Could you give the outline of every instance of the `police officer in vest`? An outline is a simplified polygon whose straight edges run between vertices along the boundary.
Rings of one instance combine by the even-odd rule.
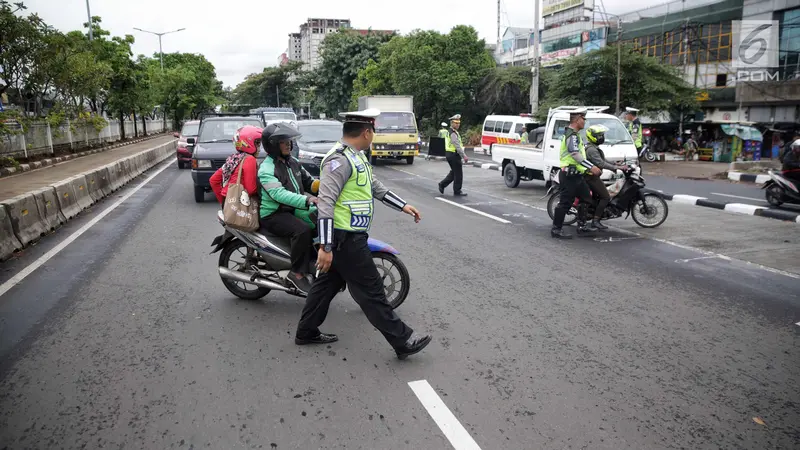
[[[456,114],[449,119],[451,126],[445,136],[446,159],[451,169],[447,176],[438,184],[439,191],[442,195],[445,189],[453,182],[454,196],[466,196],[467,194],[462,192],[463,171],[462,160],[467,163],[468,159],[464,151],[463,146],[458,130],[460,126],[461,114]]]
[[[642,126],[637,116],[639,110],[631,107],[626,107],[626,119],[628,122],[627,128],[633,139],[635,146],[637,150],[637,154],[642,149],[643,145]]]
[[[448,127],[447,123],[443,122],[441,124],[441,128],[439,131],[438,137],[442,138],[446,140],[449,133],[447,127],[448,129]]]
[[[344,118],[343,137],[325,157],[322,162],[318,198],[318,233],[320,241],[317,263],[319,273],[309,292],[296,333],[295,343],[299,345],[332,343],[338,340],[337,335],[321,333],[318,327],[324,322],[330,303],[345,283],[372,325],[379,330],[394,349],[399,359],[403,359],[422,350],[431,340],[430,335],[418,335],[399,318],[387,302],[382,279],[373,261],[367,242],[373,214],[374,197],[393,209],[413,216],[416,223],[422,219],[419,211],[392,192],[373,176],[373,169],[362,152],[370,148],[374,135],[374,121],[381,111],[370,109],[364,111],[340,113]]]
[[[559,182],[561,187],[560,200],[555,210],[551,236],[555,238],[572,239],[571,235],[563,234],[562,227],[566,215],[577,196],[587,203],[592,202],[589,188],[584,179],[583,175],[588,172],[598,176],[603,172],[587,159],[583,142],[578,133],[584,128],[585,122],[586,108],[579,108],[570,113],[570,123],[561,139],[560,160],[561,169]],[[579,210],[579,231],[595,231],[598,229],[590,224],[586,224],[584,214]]]

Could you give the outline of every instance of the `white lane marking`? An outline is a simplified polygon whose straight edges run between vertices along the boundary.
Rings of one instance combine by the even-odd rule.
[[[439,427],[455,450],[480,450],[479,446],[472,438],[426,380],[420,380],[407,383],[434,421]]]
[[[494,220],[503,223],[508,224],[512,223],[510,221],[500,218],[478,210],[462,205],[440,197],[436,197],[436,200],[442,201],[452,205],[463,209],[480,215]]]
[[[638,236],[632,237],[615,237],[611,236],[613,237],[602,237],[594,238],[593,240],[597,242],[604,242],[602,243],[611,242],[617,242],[627,240],[639,239],[642,238]]]
[[[761,202],[767,202],[763,199],[759,199],[753,198],[734,195],[725,194],[721,193],[713,193],[712,191],[711,195],[714,195],[726,197],[743,199],[756,201]]]
[[[405,173],[406,174],[414,176],[414,177],[423,178],[422,176],[405,170],[396,168],[395,167],[387,166],[389,168],[393,170],[394,170]]]
[[[709,255],[711,256],[706,256],[687,259],[679,259],[674,261],[677,263],[685,263],[693,261],[711,259],[721,259],[729,261],[731,260],[731,258],[723,255]]]
[[[794,325],[796,325],[800,326],[800,322],[799,322]]]
[[[9,279],[0,286],[0,297],[22,281],[28,276],[68,246],[120,205],[172,164],[173,160],[168,158],[167,162],[136,187],[131,190],[109,207],[103,211],[75,232],[42,256]]]

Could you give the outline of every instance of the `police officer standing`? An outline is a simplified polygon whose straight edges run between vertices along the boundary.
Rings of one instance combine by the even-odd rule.
[[[464,151],[462,142],[459,133],[461,114],[456,114],[449,119],[451,125],[449,130],[449,134],[445,134],[446,159],[451,169],[447,176],[438,184],[439,191],[442,195],[445,189],[453,182],[454,196],[466,196],[467,194],[462,192],[463,171],[462,160],[467,163],[468,159]]]
[[[438,137],[442,138],[446,140],[448,135],[449,135],[448,127],[447,123],[443,122],[441,124],[441,128],[439,131]]]
[[[422,350],[432,340],[430,335],[418,335],[397,316],[387,301],[382,280],[374,263],[367,242],[373,215],[374,197],[382,201],[385,205],[413,216],[416,223],[422,219],[419,211],[389,190],[373,176],[372,168],[362,151],[370,148],[374,135],[374,121],[381,111],[369,109],[364,111],[340,113],[344,118],[343,137],[327,154],[322,162],[318,200],[318,233],[320,241],[317,263],[319,273],[309,292],[296,333],[295,343],[299,345],[332,343],[338,340],[337,335],[321,333],[318,328],[325,320],[331,301],[345,284],[373,326],[380,331],[396,352],[398,358],[403,359]]]
[[[588,170],[594,175],[599,176],[602,172],[600,168],[591,163],[587,158],[583,142],[578,133],[585,126],[585,117],[587,110],[583,108],[578,108],[570,113],[570,123],[561,139],[560,160],[561,171],[559,175],[561,191],[558,205],[555,209],[551,237],[565,239],[572,239],[571,235],[563,234],[562,227],[566,214],[572,206],[574,200],[577,196],[589,204],[592,200],[588,186],[584,180],[583,176]],[[587,232],[598,230],[592,224],[586,225],[584,214],[579,210],[579,231]]]
[[[633,139],[635,146],[637,150],[637,156],[643,145],[642,126],[637,116],[639,110],[631,107],[626,107],[626,119],[628,122],[627,128]]]

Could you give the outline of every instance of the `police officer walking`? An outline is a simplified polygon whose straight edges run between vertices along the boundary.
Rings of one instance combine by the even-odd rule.
[[[628,130],[632,137],[635,146],[637,150],[637,156],[643,145],[642,126],[637,116],[639,110],[631,107],[626,107],[626,119],[628,123],[627,126]]]
[[[585,117],[587,110],[583,108],[578,108],[570,113],[570,123],[561,139],[560,160],[561,170],[559,176],[561,191],[558,205],[555,209],[551,237],[571,240],[571,235],[563,234],[562,227],[566,214],[572,206],[574,200],[577,196],[589,204],[592,200],[588,186],[584,180],[583,175],[588,171],[597,176],[601,174],[601,170],[587,159],[584,145],[578,133],[585,126]],[[586,225],[584,215],[579,209],[579,232],[597,231],[597,228],[590,224]]]
[[[327,154],[322,162],[318,200],[318,233],[320,241],[317,263],[319,273],[309,292],[296,333],[295,343],[299,345],[332,343],[338,340],[337,335],[322,333],[318,328],[325,320],[331,301],[346,283],[353,297],[374,327],[379,330],[394,349],[399,359],[403,359],[420,351],[431,342],[431,335],[418,335],[399,318],[387,302],[382,279],[374,263],[367,242],[373,215],[374,197],[382,201],[385,205],[413,216],[416,223],[422,219],[419,211],[389,190],[373,176],[372,168],[362,151],[370,148],[374,135],[374,121],[381,111],[370,109],[364,111],[340,113],[344,118],[343,137]]]
[[[450,118],[450,128],[445,135],[446,159],[451,169],[447,176],[438,184],[439,191],[442,195],[445,189],[453,182],[454,196],[466,196],[467,194],[462,192],[463,171],[462,160],[467,163],[468,159],[464,151],[462,142],[459,133],[461,114],[456,114]]]

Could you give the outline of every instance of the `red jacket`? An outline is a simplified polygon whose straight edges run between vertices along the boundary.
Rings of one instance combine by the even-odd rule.
[[[258,183],[257,172],[258,168],[256,158],[252,156],[247,156],[239,163],[243,165],[241,179],[240,183],[242,184],[250,196],[255,196],[258,191]],[[227,194],[228,185],[222,186],[223,178],[221,167],[212,175],[209,181],[212,189],[219,203],[222,204]],[[239,168],[237,165],[227,183],[235,182]]]

